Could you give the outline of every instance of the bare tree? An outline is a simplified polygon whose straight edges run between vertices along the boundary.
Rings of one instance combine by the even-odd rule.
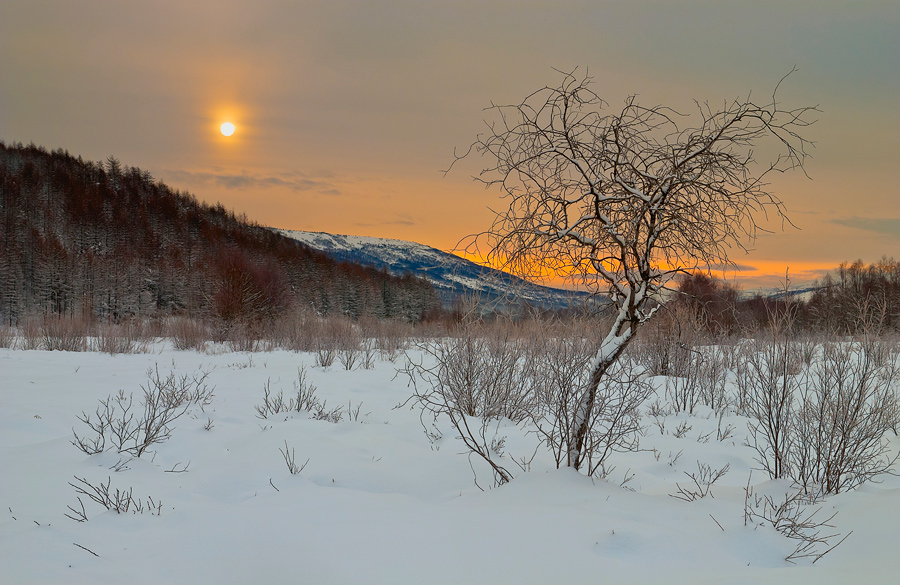
[[[684,115],[664,106],[644,107],[632,96],[615,112],[590,87],[591,77],[565,73],[559,86],[539,89],[517,105],[491,107],[496,117],[470,148],[491,161],[476,179],[488,186],[500,186],[509,208],[498,212],[491,228],[472,239],[466,251],[485,258],[490,264],[529,279],[568,278],[580,286],[608,292],[616,312],[614,322],[596,349],[586,384],[579,388],[578,407],[573,410],[567,449],[567,465],[579,469],[584,461],[598,389],[606,372],[633,338],[637,327],[651,318],[657,307],[658,292],[678,273],[730,263],[729,251],[754,238],[758,230],[757,215],[770,212],[784,220],[782,202],[769,191],[768,174],[802,167],[811,143],[800,135],[816,107],[785,109],[776,99],[777,89],[761,106],[749,96],[716,106],[697,102],[694,115]],[[769,163],[755,161],[754,148],[773,143]]]

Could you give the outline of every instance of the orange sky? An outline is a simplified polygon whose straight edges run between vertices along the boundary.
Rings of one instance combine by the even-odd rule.
[[[0,141],[38,144],[100,161],[112,155],[208,202],[218,201],[258,222],[278,227],[408,239],[445,249],[488,226],[498,196],[470,180],[481,162],[473,159],[443,176],[456,148],[465,148],[482,128],[483,108],[494,102],[516,102],[535,89],[558,80],[552,68],[588,67],[596,82],[595,90],[613,105],[635,92],[643,103],[690,109],[693,98],[714,103],[744,95],[768,95],[776,82],[795,65],[798,69],[780,93],[789,105],[820,105],[819,121],[808,133],[817,145],[807,169],[813,180],[798,175],[778,177],[771,187],[784,201],[795,226],[758,238],[748,256],[737,250],[732,259],[745,269],[733,275],[744,288],[774,285],[789,267],[793,282],[804,283],[846,260],[900,256],[900,166],[896,162],[900,124],[900,6],[896,1],[848,2],[820,0],[735,2],[601,1],[313,2],[278,0],[115,2],[104,0],[31,0],[0,3]],[[237,133],[227,140],[217,130],[226,119],[237,124]]]

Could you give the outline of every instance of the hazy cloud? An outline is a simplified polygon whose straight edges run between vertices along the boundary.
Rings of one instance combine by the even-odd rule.
[[[739,264],[736,263],[732,265],[720,264],[713,264],[708,267],[710,270],[719,271],[731,271],[735,270],[743,272],[753,272],[759,269],[751,265]]]
[[[900,238],[900,218],[875,218],[850,217],[846,218],[831,219],[831,223],[843,226]]]
[[[375,227],[393,225],[409,226],[413,226],[416,224],[412,220],[406,219],[398,219],[396,220],[392,220],[377,222],[370,222],[366,223],[358,222],[353,225],[360,227]]]
[[[321,193],[331,195],[339,195],[340,191],[336,189],[328,182],[302,177],[270,175],[270,176],[254,174],[243,171],[239,174],[230,173],[198,172],[176,170],[165,173],[175,180],[188,182],[212,184],[218,187],[235,189],[281,187],[301,192],[317,190]]]

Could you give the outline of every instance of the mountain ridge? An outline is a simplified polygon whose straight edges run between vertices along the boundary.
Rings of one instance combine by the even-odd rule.
[[[429,281],[438,293],[445,307],[449,307],[463,295],[477,295],[482,302],[503,306],[512,306],[523,302],[545,309],[558,310],[572,308],[584,303],[589,297],[588,293],[561,289],[532,283],[507,273],[484,266],[451,253],[419,243],[404,240],[274,228],[279,233],[329,255],[336,260],[349,261],[386,270],[395,275],[410,273]]]

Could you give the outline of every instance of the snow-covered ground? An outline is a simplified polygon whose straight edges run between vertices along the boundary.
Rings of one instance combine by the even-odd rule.
[[[379,360],[372,371],[314,367],[313,355],[283,352],[211,355],[173,350],[161,343],[152,354],[128,355],[0,350],[0,583],[191,583],[426,583],[783,583],[900,583],[900,479],[893,477],[823,501],[822,516],[836,511],[835,532],[853,535],[818,563],[784,561],[795,545],[772,528],[744,524],[745,487],[749,479],[756,493],[783,493],[787,486],[768,480],[754,468],[753,452],[743,445],[747,424],[738,416],[724,418],[738,429],[727,441],[716,441],[717,421],[708,410],[694,416],[668,416],[664,432],[648,418],[641,452],[614,455],[608,481],[594,480],[566,469],[558,470],[540,449],[529,470],[501,488],[479,490],[461,444],[448,429],[435,444],[423,433],[417,408],[401,405],[412,394],[395,363]],[[170,439],[128,463],[113,450],[89,456],[72,445],[73,432],[91,434],[75,416],[94,412],[100,400],[121,390],[139,397],[149,368],[190,374],[206,370],[215,395],[204,411],[195,406],[175,422]],[[300,366],[329,408],[346,405],[343,420],[335,424],[297,413],[259,418],[254,407],[263,401],[264,385],[291,396]],[[79,523],[63,515],[78,507],[75,476],[97,485],[110,481],[111,489],[133,489],[134,497],[162,502],[161,514],[115,514],[82,496],[88,521]],[[731,470],[712,487],[712,496],[688,503],[670,496],[691,483],[685,473],[697,471],[698,462]],[[530,456],[538,438],[510,424],[502,430],[510,454]],[[280,451],[286,442],[304,469],[292,476]],[[474,460],[480,486],[490,488],[490,475]],[[683,420],[692,428],[680,439],[672,433]]]

